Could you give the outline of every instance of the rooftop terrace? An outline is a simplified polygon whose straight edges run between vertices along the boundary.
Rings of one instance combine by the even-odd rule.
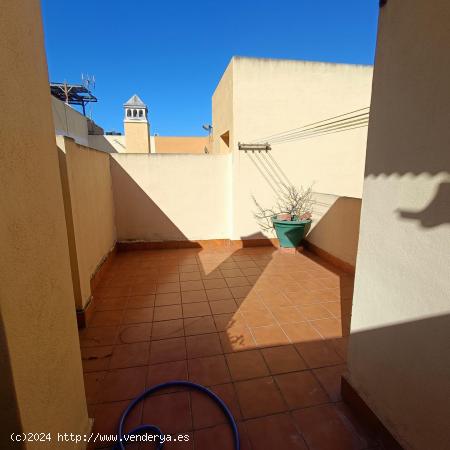
[[[364,431],[340,399],[340,376],[346,369],[346,347],[351,311],[353,276],[343,272],[309,253],[291,255],[281,253],[273,247],[230,249],[218,246],[214,249],[190,249],[119,252],[94,293],[96,310],[87,327],[79,332],[90,416],[95,418],[94,433],[111,434],[116,432],[118,419],[129,401],[151,386],[170,380],[190,380],[210,387],[228,404],[239,423],[243,448],[256,450],[273,449],[275,445],[285,449],[378,449],[377,440]],[[224,416],[210,400],[195,392],[167,391],[149,398],[138,407],[126,427],[132,428],[142,423],[157,423],[165,434],[189,433],[190,442],[173,444],[175,449],[232,449],[232,434]]]

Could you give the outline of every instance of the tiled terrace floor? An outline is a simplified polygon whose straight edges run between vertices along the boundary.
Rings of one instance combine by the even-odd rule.
[[[359,425],[340,399],[340,377],[346,367],[346,343],[350,318],[353,278],[311,255],[287,255],[268,247],[234,250],[217,249],[213,250],[195,249],[148,251],[119,253],[111,268],[94,294],[96,309],[88,327],[80,332],[86,391],[91,417],[95,417],[94,432],[115,433],[119,416],[130,400],[152,385],[173,379],[190,380],[209,386],[228,404],[239,423],[243,449],[325,450],[380,448]],[[190,442],[166,444],[167,449],[232,450],[231,433],[222,414],[211,401],[194,392],[170,391],[148,398],[133,414],[128,426],[144,423],[156,423],[165,434],[189,433]],[[96,447],[109,447],[104,442]]]

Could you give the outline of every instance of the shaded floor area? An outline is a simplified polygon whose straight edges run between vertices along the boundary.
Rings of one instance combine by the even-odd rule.
[[[91,417],[95,418],[94,433],[115,434],[119,416],[130,400],[152,385],[169,380],[190,380],[208,386],[227,403],[239,423],[243,450],[263,450],[277,448],[306,450],[375,449],[382,448],[368,430],[361,427],[340,399],[340,378],[346,367],[346,344],[350,321],[353,277],[310,254],[286,255],[271,247],[235,249],[190,249],[120,252],[94,294],[96,309],[88,327],[80,332],[80,337],[87,399]],[[172,390],[148,398],[134,411],[127,425],[128,430],[141,423],[156,423],[166,435],[188,434],[190,441],[167,443],[165,449],[232,450],[231,432],[223,415],[211,401],[196,392]],[[109,441],[95,444],[92,448],[113,447]],[[148,444],[128,448],[155,448]]]

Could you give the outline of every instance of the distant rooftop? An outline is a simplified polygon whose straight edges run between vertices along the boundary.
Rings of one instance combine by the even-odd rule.
[[[124,106],[139,107],[146,107],[145,103],[142,101],[138,95],[134,94],[124,105]]]
[[[97,98],[85,86],[77,84],[59,83],[51,82],[50,85],[51,94],[60,100],[68,104],[73,105],[77,105],[82,106],[83,114],[85,116],[85,105],[90,102],[97,102]]]

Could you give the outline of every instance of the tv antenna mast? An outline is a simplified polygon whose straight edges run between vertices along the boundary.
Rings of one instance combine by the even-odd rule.
[[[90,93],[94,91],[95,89],[95,77],[94,75],[84,74],[82,72],[81,76],[82,84],[89,92]],[[89,106],[89,117],[92,121],[92,103],[90,103]]]

